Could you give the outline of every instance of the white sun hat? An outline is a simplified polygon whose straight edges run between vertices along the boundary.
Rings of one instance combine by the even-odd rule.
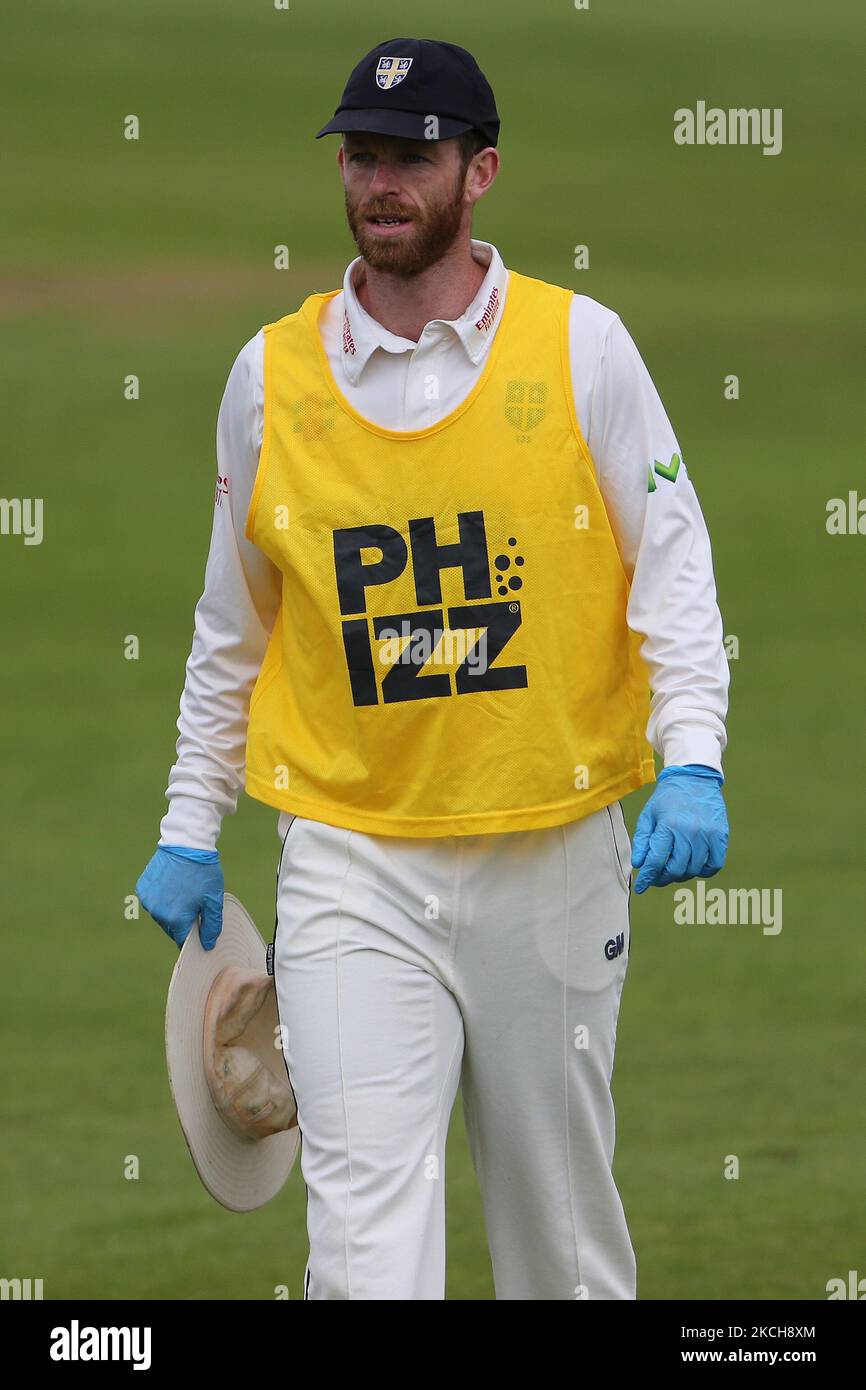
[[[165,1036],[169,1080],[181,1127],[201,1181],[217,1201],[232,1211],[250,1211],[270,1201],[282,1187],[296,1159],[300,1141],[295,1102],[283,1054],[273,977],[265,972],[266,946],[249,915],[233,894],[224,895],[222,931],[212,951],[202,948],[197,926],[189,933],[174,968],[167,996]]]

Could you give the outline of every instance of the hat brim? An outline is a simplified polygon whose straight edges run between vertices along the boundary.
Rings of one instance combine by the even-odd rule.
[[[348,109],[337,112],[330,122],[318,131],[315,138],[331,133],[366,132],[416,140],[428,140],[428,116],[389,108],[369,109]],[[446,117],[439,117],[439,140],[449,139],[473,128],[470,123]]]
[[[258,1141],[236,1135],[223,1120],[212,1101],[205,1074],[203,1024],[206,999],[216,976],[227,966],[236,965],[246,969],[264,970],[266,946],[248,913],[232,894],[224,895],[222,931],[213,950],[205,951],[201,944],[197,927],[190,932],[175,964],[168,991],[165,1025],[166,1055],[170,1085],[181,1127],[200,1180],[211,1195],[224,1207],[237,1212],[254,1210],[271,1200],[282,1187],[293,1166],[301,1140],[298,1126]]]

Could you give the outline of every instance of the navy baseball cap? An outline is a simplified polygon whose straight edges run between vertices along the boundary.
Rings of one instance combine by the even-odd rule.
[[[492,147],[498,144],[500,122],[492,89],[471,53],[457,45],[430,39],[394,38],[373,48],[352,71],[333,119],[317,132],[316,139],[328,133],[369,132],[418,140],[431,139],[429,117],[436,116],[438,123],[436,139],[449,139],[471,129],[477,129]]]

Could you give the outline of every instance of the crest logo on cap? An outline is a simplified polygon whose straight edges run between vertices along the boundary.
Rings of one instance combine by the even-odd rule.
[[[386,90],[398,85],[405,77],[413,62],[413,57],[380,57],[376,72],[376,80],[379,88]]]

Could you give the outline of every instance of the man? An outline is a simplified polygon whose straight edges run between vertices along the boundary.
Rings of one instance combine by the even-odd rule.
[[[497,177],[499,120],[491,88],[467,51],[435,40],[394,39],[378,46],[355,67],[328,132],[343,133],[338,162],[357,251],[339,291],[316,295],[248,342],[232,368],[218,420],[218,495],[204,593],[198,605],[159,849],[138,884],[143,905],[180,945],[199,915],[204,945],[219,935],[223,879],[215,846],[222,816],[235,808],[240,785],[281,812],[274,969],[288,1072],[297,1099],[310,1241],[304,1296],[311,1299],[443,1299],[445,1277],[444,1146],[459,1081],[499,1299],[634,1299],[635,1260],[613,1175],[614,1113],[609,1084],[629,940],[629,847],[619,797],[654,779],[652,744],[666,764],[635,832],[636,890],[716,873],[724,862],[728,827],[720,788],[728,677],[706,528],[669,422],[635,346],[616,315],[590,299],[507,270],[494,246],[471,238],[472,209]]]

